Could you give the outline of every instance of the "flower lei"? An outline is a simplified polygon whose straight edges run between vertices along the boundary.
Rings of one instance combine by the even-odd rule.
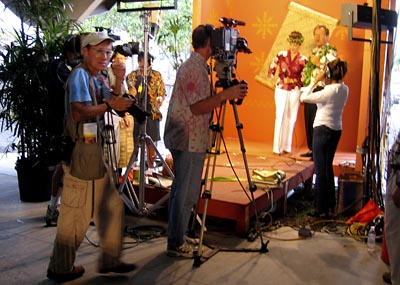
[[[317,47],[312,50],[312,54],[319,57],[321,62],[319,63],[324,64],[333,60],[337,57],[337,51],[336,47],[330,45],[326,45],[320,48]],[[304,86],[308,86],[311,82],[311,80],[313,76],[313,71],[318,67],[319,69],[319,66],[314,65],[311,61],[311,56],[310,56],[303,71],[302,80]]]

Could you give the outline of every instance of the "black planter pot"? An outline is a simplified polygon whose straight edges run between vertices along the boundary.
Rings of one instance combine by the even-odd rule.
[[[33,164],[32,161],[25,159],[19,159],[16,164],[16,168],[18,180],[19,190],[20,196],[20,200],[24,202],[41,202],[50,200],[51,190],[51,186],[52,176],[54,171],[47,166],[42,163],[37,163]]]

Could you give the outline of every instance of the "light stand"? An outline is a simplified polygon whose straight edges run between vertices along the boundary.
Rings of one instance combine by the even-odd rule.
[[[145,162],[146,144],[153,148],[158,157],[162,162],[164,167],[172,178],[174,177],[173,173],[152,140],[150,136],[147,135],[146,131],[147,117],[144,121],[139,123],[140,128],[139,133],[140,163],[139,169],[140,173],[139,178],[139,184],[138,195],[137,195],[133,186],[128,177],[136,158],[134,153],[132,154],[121,184],[119,185],[118,190],[122,195],[122,199],[130,210],[139,214],[148,214],[159,208],[169,197],[169,193],[165,195],[153,205],[148,205],[145,201],[145,188],[146,184],[145,175]],[[149,29],[150,25],[149,20],[150,19],[152,10],[171,9],[176,9],[176,0],[175,1],[173,6],[163,6],[163,1],[160,1],[159,7],[153,4],[146,8],[144,4],[140,7],[130,8],[125,9],[121,8],[121,2],[129,3],[140,2],[144,1],[117,1],[117,8],[118,12],[126,12],[141,11],[144,25],[144,56],[143,79],[143,89],[142,94],[144,94],[143,106],[143,110],[146,110],[147,106],[148,86],[147,82],[148,78],[148,51]]]
[[[210,126],[209,146],[207,152],[207,158],[205,176],[203,183],[203,187],[204,191],[201,195],[204,200],[203,216],[201,222],[201,227],[199,239],[198,251],[194,257],[194,267],[198,267],[203,263],[220,251],[239,252],[254,252],[267,253],[268,251],[267,246],[269,241],[264,243],[259,224],[259,216],[254,197],[254,191],[256,191],[256,187],[254,183],[251,179],[242,132],[243,126],[239,119],[237,108],[242,102],[239,100],[237,101],[231,100],[230,103],[233,109],[241,150],[251,197],[250,199],[254,208],[256,223],[255,228],[260,238],[261,244],[260,249],[248,248],[231,248],[209,247],[212,249],[211,253],[207,255],[203,255],[203,243],[206,219],[208,202],[212,195],[212,190],[216,164],[216,159],[220,152],[220,144],[223,139],[222,133],[223,129],[223,125],[226,107],[226,102],[222,103],[219,109],[219,112],[215,111],[217,122],[212,122]],[[224,68],[220,69],[227,73],[222,76],[223,79],[216,83],[216,87],[227,88],[240,82],[232,81],[233,67],[232,65],[223,63]],[[210,189],[207,188],[208,178],[208,174],[211,167]]]

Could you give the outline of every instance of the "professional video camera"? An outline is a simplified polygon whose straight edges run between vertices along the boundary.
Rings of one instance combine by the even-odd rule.
[[[211,34],[211,40],[212,56],[216,61],[214,69],[216,71],[219,82],[216,83],[221,87],[225,87],[237,84],[237,81],[231,81],[236,76],[233,72],[237,64],[237,52],[249,53],[253,53],[248,47],[247,39],[239,37],[239,30],[234,28],[238,25],[244,26],[246,22],[224,17],[219,20],[223,25],[223,27],[212,29]]]
[[[114,52],[117,52],[121,54],[126,57],[130,57],[131,56],[139,53],[139,42],[135,42],[131,42],[125,43],[121,45],[118,45],[114,47]],[[95,29],[96,32],[105,32],[112,38],[116,41],[118,41],[122,38],[118,35],[113,34],[111,28],[96,26]]]
[[[129,57],[131,56],[139,53],[139,42],[129,42],[127,43],[123,43],[125,44],[115,46],[114,51],[115,52],[117,52],[123,55],[124,56]]]

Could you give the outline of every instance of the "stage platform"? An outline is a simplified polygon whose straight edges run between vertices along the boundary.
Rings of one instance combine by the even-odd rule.
[[[216,157],[214,180],[208,180],[206,189],[211,190],[206,209],[204,206],[205,198],[200,198],[199,211],[202,215],[205,209],[207,215],[224,219],[236,221],[236,233],[243,236],[248,232],[250,225],[250,219],[254,216],[254,204],[259,212],[277,206],[276,210],[284,214],[286,213],[286,201],[289,191],[304,182],[306,188],[312,185],[314,166],[312,160],[301,158],[299,154],[306,152],[305,148],[291,155],[280,156],[272,153],[272,146],[257,142],[245,142],[245,154],[250,175],[252,175],[253,170],[279,170],[285,173],[286,177],[279,186],[260,186],[257,182],[255,190],[250,191],[247,178],[243,154],[238,139],[226,139],[226,151],[221,143],[221,153]],[[344,165],[348,168],[353,166],[355,161],[355,153],[344,153],[338,152],[334,160],[335,174],[339,175],[341,171],[340,165]],[[168,194],[168,190],[152,186],[146,187],[145,196],[146,203],[155,203]],[[211,178],[212,168],[213,163],[211,163],[208,178]],[[235,177],[235,172],[240,181]],[[162,204],[166,205],[167,201]]]

